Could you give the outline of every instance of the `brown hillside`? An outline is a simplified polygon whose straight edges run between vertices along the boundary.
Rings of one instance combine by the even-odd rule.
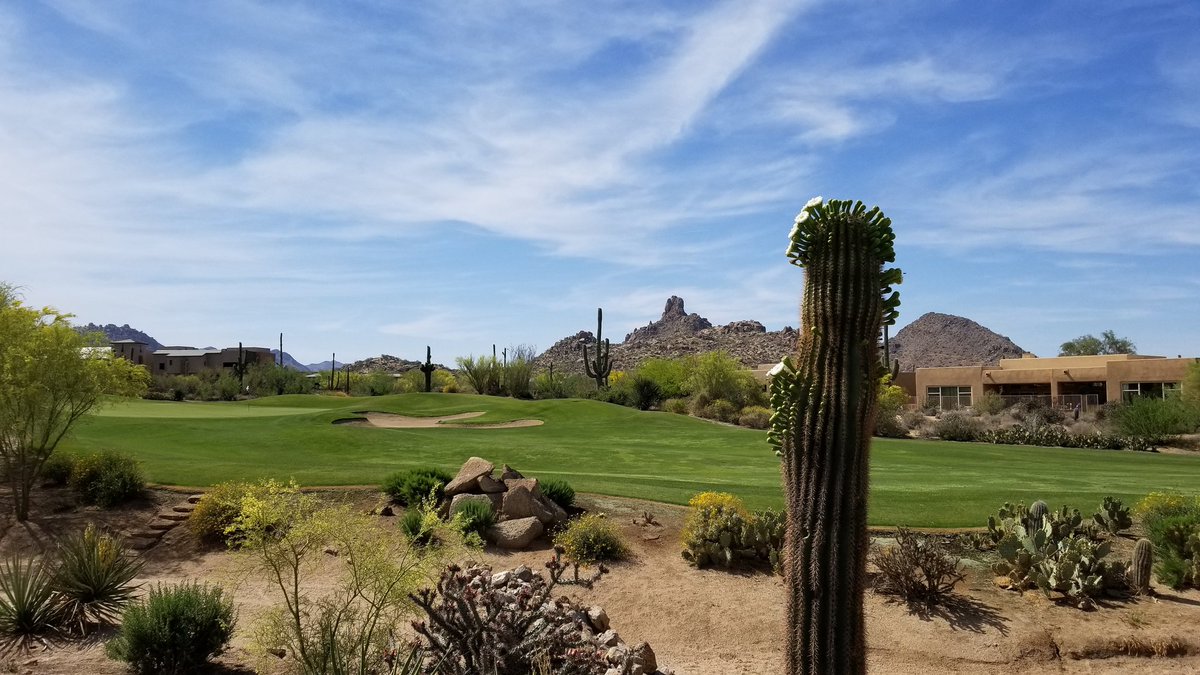
[[[1007,337],[1000,335],[969,319],[958,316],[931,312],[925,314],[899,331],[890,341],[892,357],[900,362],[903,370],[913,370],[918,367],[937,367],[979,365],[996,365],[1001,358],[1020,358],[1026,351]]]

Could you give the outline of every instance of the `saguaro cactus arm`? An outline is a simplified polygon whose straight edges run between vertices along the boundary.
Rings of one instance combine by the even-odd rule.
[[[435,368],[431,361],[431,349],[427,344],[427,355],[425,363],[420,366],[420,370],[424,375],[424,391],[428,393],[432,391],[432,375],[435,369]]]
[[[606,387],[613,366],[610,357],[611,346],[608,339],[602,339],[602,308],[597,309],[596,351],[594,359],[589,358],[587,345],[585,342],[582,347],[585,370],[588,376],[596,381],[598,389]]]
[[[891,288],[902,280],[899,269],[884,269],[884,264],[895,261],[890,221],[876,208],[869,210],[860,202],[814,200],[805,205],[789,235],[788,259],[805,270],[801,330],[796,353],[772,370],[771,401],[774,408],[768,440],[782,458],[788,517],[785,545],[784,575],[788,590],[787,674],[865,673],[865,641],[862,605],[868,537],[866,527],[869,446],[877,396],[876,380],[886,371],[876,348],[881,326],[896,322],[900,295]]]

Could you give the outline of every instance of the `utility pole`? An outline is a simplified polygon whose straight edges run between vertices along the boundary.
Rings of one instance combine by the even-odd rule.
[[[283,347],[283,334],[281,331],[279,341],[279,366],[282,367],[284,366]]]
[[[329,390],[334,392],[335,388],[336,358],[336,353],[333,353],[331,359],[330,375],[330,379]]]

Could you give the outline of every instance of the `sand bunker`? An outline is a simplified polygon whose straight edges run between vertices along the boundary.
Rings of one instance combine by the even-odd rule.
[[[526,419],[494,424],[455,424],[454,421],[474,418],[484,415],[484,412],[469,412],[440,417],[412,417],[388,413],[368,412],[363,414],[365,419],[336,420],[334,424],[346,424],[398,429],[433,428],[489,429],[519,428],[544,425],[543,420]]]

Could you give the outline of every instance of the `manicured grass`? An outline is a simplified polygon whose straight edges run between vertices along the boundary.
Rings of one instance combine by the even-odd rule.
[[[567,479],[577,491],[682,503],[703,489],[735,492],[754,507],[782,506],[778,461],[765,442],[765,432],[729,427],[668,413],[642,412],[614,405],[582,400],[526,401],[459,394],[412,394],[373,398],[285,396],[227,405],[131,401],[87,420],[64,446],[69,452],[113,447],[143,460],[148,477],[157,483],[198,486],[229,480],[262,477],[293,478],[304,485],[355,485],[379,483],[386,474],[402,468],[433,465],[453,471],[472,454],[512,465],[532,476]],[[1157,454],[879,439],[872,445],[871,524],[940,527],[978,527],[1003,501],[1044,499],[1053,506],[1068,504],[1091,514],[1105,495],[1118,495],[1128,503],[1153,490],[1195,491],[1200,482],[1200,458]],[[543,426],[512,429],[381,429],[331,424],[365,410],[424,416],[480,411],[488,413],[470,422],[491,423],[531,418],[544,420]]]

